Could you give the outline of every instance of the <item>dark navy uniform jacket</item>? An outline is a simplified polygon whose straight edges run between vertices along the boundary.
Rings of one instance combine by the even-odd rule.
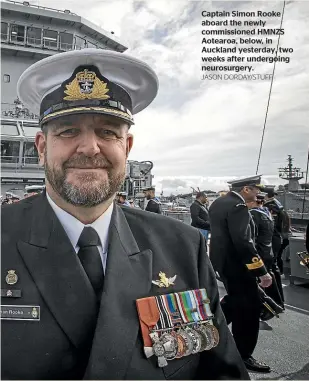
[[[2,297],[2,305],[23,306],[40,306],[40,321],[16,320],[2,320],[1,328],[2,364],[1,370],[3,379],[87,379],[91,380],[114,379],[249,379],[248,375],[221,310],[216,278],[206,252],[205,239],[199,231],[174,219],[131,208],[115,205],[110,225],[106,273],[99,312],[95,293],[88,278],[64,229],[46,199],[46,194],[28,198],[18,203],[2,207],[2,225],[1,290],[21,290],[20,298]],[[147,359],[143,351],[143,345],[136,305],[136,300],[144,297],[188,290],[203,288],[207,290],[211,310],[215,316],[214,323],[219,330],[220,340],[218,346],[208,351],[169,361],[167,367],[159,368],[155,356]],[[178,275],[173,285],[167,288],[161,288],[153,284],[151,280],[156,280],[161,270],[169,276]],[[19,279],[15,285],[8,285],[5,280],[9,270],[14,270]]]
[[[159,214],[163,214],[162,213],[161,203],[155,199],[150,199],[148,202],[146,207],[145,210],[151,212]]]
[[[250,223],[251,218],[248,209],[241,196],[235,192],[229,192],[227,195],[219,197],[210,205],[209,212],[211,229],[210,258],[215,270],[224,277],[235,278],[252,276],[257,277],[264,275],[267,273],[264,263],[257,251],[254,242],[254,233]]]
[[[205,206],[201,204],[198,200],[195,200],[191,206],[190,205],[191,219],[192,220],[191,225],[199,229],[210,230],[209,215],[208,211]]]

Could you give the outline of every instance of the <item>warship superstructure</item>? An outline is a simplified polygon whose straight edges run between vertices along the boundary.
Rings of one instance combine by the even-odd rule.
[[[39,128],[38,123],[38,117],[25,107],[17,97],[16,89],[17,81],[25,69],[34,63],[48,56],[71,50],[92,48],[112,50],[122,53],[128,48],[116,38],[113,32],[108,32],[84,18],[79,16],[67,9],[61,10],[34,5],[27,1],[22,2],[6,0],[1,2],[1,126],[1,194],[13,189],[16,194],[23,194],[27,185],[44,185],[44,169],[39,165],[37,151],[34,143],[35,135]],[[152,163],[144,162],[128,161],[127,170],[127,176],[122,189],[132,195],[140,192],[141,188],[152,184]]]
[[[286,167],[279,168],[279,177],[284,180],[289,181],[285,186],[280,186],[277,192],[278,193],[277,197],[289,214],[292,219],[301,220],[309,220],[309,191],[308,184],[301,184],[298,182],[304,178],[304,173],[299,167],[295,167],[293,163],[293,157],[290,155],[288,155]]]

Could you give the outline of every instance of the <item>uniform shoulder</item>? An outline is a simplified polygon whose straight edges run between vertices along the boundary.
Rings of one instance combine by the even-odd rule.
[[[36,202],[38,198],[38,196],[37,195],[22,200],[18,202],[13,204],[5,205],[1,206],[1,215],[2,223],[7,223],[14,220],[15,222],[18,221],[18,216],[22,216],[26,210],[29,210]]]
[[[212,203],[209,209],[209,210],[217,208],[229,208],[246,206],[246,205],[241,199],[241,198],[231,192],[230,192],[225,195],[218,198]]]

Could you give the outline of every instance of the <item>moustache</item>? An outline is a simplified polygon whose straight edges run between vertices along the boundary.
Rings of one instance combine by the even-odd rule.
[[[112,167],[111,163],[107,160],[105,158],[99,157],[94,158],[84,157],[79,157],[77,158],[72,158],[67,161],[63,164],[64,169],[73,168],[80,168],[87,169],[87,168],[91,169],[102,168],[107,169]]]

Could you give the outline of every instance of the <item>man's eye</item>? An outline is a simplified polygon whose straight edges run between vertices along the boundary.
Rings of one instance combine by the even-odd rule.
[[[59,133],[58,135],[62,137],[69,137],[76,136],[79,132],[79,130],[74,128],[70,128],[72,129],[67,129],[60,132]]]
[[[96,132],[99,137],[109,139],[117,139],[118,137],[116,133],[114,131],[110,130],[106,130],[100,129],[102,130],[97,130]]]

